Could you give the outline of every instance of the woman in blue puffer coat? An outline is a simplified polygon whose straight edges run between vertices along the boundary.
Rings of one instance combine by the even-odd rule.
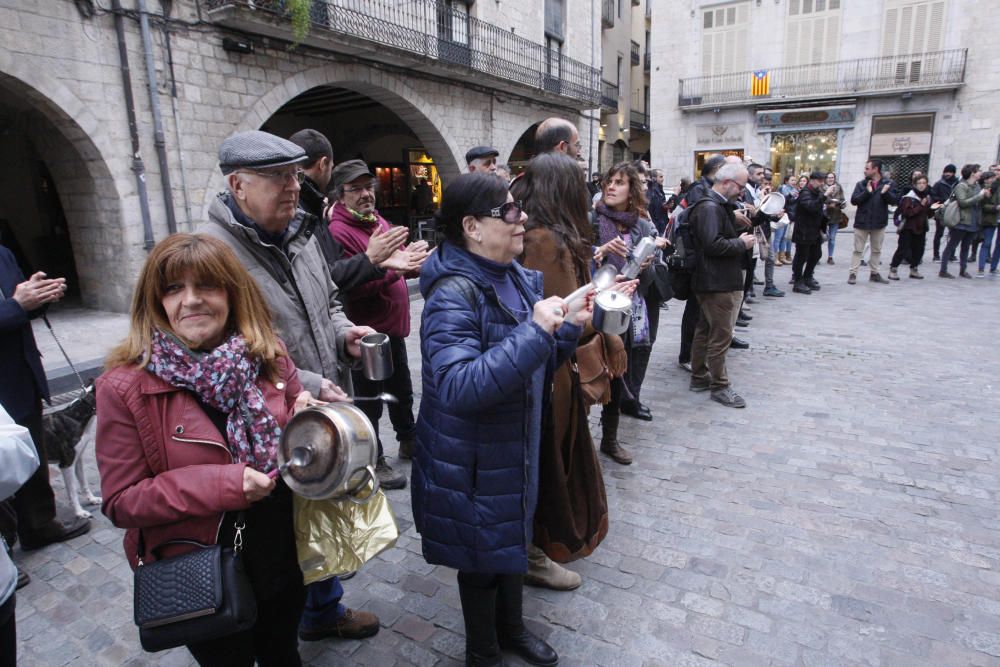
[[[525,217],[502,180],[489,174],[464,174],[446,188],[436,226],[447,237],[421,268],[420,286],[425,302],[421,323],[422,397],[417,423],[416,454],[412,475],[413,514],[426,562],[456,568],[466,630],[466,665],[503,665],[501,648],[512,650],[532,664],[553,665],[559,661],[554,649],[526,629],[522,619],[522,577],[527,568],[527,545],[531,544],[533,515],[537,499],[541,417],[554,369],[572,354],[592,306],[570,308],[558,295],[544,300],[541,274],[523,268],[513,259],[522,253]]]

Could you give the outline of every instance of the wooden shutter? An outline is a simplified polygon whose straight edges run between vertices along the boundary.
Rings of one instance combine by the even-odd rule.
[[[702,70],[703,76],[708,76],[736,72],[747,68],[747,50],[749,7],[748,1],[703,11]]]

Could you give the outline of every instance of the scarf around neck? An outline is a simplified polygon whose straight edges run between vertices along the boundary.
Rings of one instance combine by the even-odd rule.
[[[245,339],[240,334],[233,334],[217,347],[209,352],[196,352],[187,348],[174,336],[158,329],[153,334],[150,359],[146,367],[151,373],[173,386],[190,391],[202,402],[226,415],[226,443],[235,461],[245,463],[256,470],[265,473],[276,467],[276,450],[282,430],[266,405],[263,394],[257,384],[262,362],[249,357]]]
[[[613,238],[621,236],[620,227],[625,227],[625,232],[630,234],[633,245],[638,231],[638,213],[634,211],[616,211],[609,208],[603,201],[599,201],[595,207],[597,216],[599,237],[598,244],[606,243]],[[614,254],[609,254],[606,260],[614,265],[619,271],[623,269],[627,259]]]

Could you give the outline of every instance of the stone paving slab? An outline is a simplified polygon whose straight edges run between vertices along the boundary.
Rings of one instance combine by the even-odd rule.
[[[725,408],[687,390],[688,375],[675,365],[682,303],[672,302],[663,317],[643,397],[656,416],[652,423],[623,419],[620,437],[635,452],[636,464],[624,468],[602,458],[611,514],[609,536],[592,556],[569,566],[583,575],[583,587],[567,594],[527,588],[525,606],[530,625],[557,647],[564,665],[664,666],[755,665],[1000,666],[1000,523],[996,511],[1000,481],[998,382],[1000,363],[994,342],[1000,323],[1000,280],[938,280],[935,267],[923,267],[928,279],[872,284],[863,270],[858,285],[846,286],[850,235],[840,235],[836,266],[819,266],[820,293],[765,300],[753,307],[749,350],[730,353],[730,376],[750,405],[744,411]],[[132,621],[131,575],[121,550],[120,533],[97,515],[93,532],[64,544],[14,557],[34,578],[18,597],[19,665],[191,665],[183,649],[150,656],[141,651]],[[388,493],[404,531],[397,545],[345,583],[347,604],[377,612],[383,624],[378,636],[364,641],[304,643],[302,655],[310,665],[458,665],[463,655],[463,629],[454,571],[425,564],[413,525],[408,490]],[[414,377],[419,379],[419,347],[414,334],[409,349]],[[52,477],[62,511],[67,509],[59,475]],[[781,284],[788,280],[790,267],[776,270]],[[421,303],[412,304],[417,331]],[[87,472],[96,480],[92,451]]]

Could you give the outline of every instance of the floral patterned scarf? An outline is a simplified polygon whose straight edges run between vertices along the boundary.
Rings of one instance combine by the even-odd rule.
[[[616,211],[609,208],[603,201],[598,201],[595,208],[598,226],[598,238],[596,244],[601,245],[616,237],[621,237],[620,227],[624,227],[626,232],[631,235],[631,243],[626,244],[631,247],[636,241],[636,236],[639,232],[638,225],[638,214],[634,211]],[[620,271],[624,268],[627,259],[611,253],[606,259]]]
[[[245,462],[254,469],[265,473],[276,467],[276,449],[282,430],[266,406],[263,394],[256,384],[262,363],[249,357],[243,336],[235,333],[210,352],[196,352],[187,348],[173,335],[156,329],[153,334],[150,360],[146,368],[153,374],[173,386],[191,391],[204,403],[227,415],[226,428],[227,445],[236,462]]]

